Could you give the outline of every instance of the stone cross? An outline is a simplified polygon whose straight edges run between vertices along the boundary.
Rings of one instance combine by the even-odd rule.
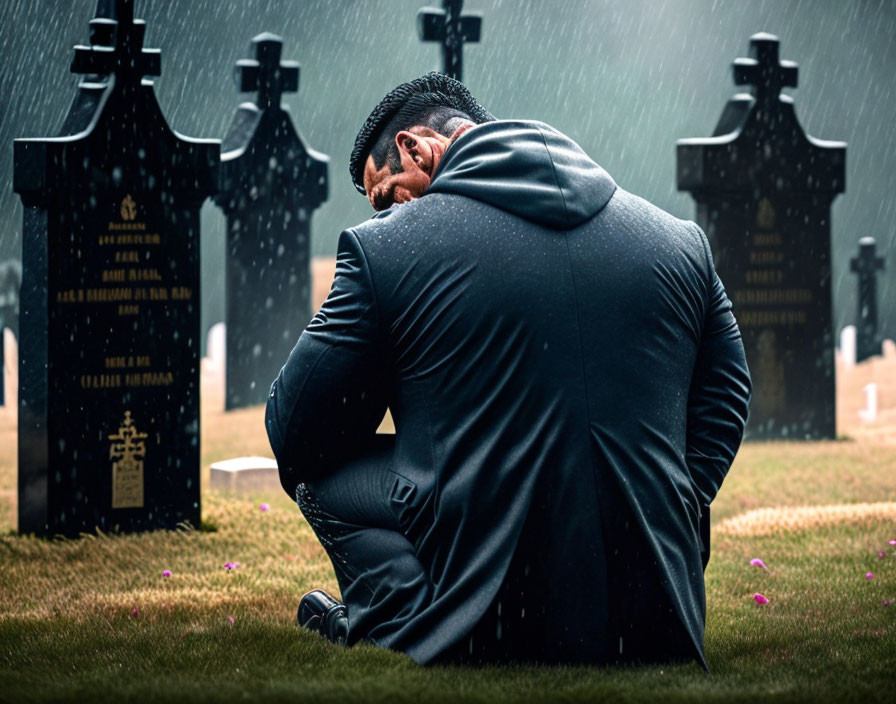
[[[235,77],[240,92],[258,92],[256,103],[261,110],[273,106],[280,108],[282,93],[294,93],[298,91],[300,70],[298,63],[293,61],[281,61],[282,47],[282,38],[270,33],[264,33],[257,36],[252,40],[255,50],[256,59],[241,59],[236,62]]]
[[[424,7],[417,14],[418,35],[422,41],[435,41],[441,43],[443,59],[443,73],[462,82],[463,46],[465,42],[479,42],[481,33],[482,15],[478,13],[462,14],[463,0],[443,0],[443,8]]]
[[[876,255],[876,243],[873,237],[865,237],[859,240],[859,254],[850,260],[850,270],[858,276],[857,346],[856,361],[860,362],[869,357],[881,353],[881,344],[878,338],[878,319],[876,281],[877,272],[884,270],[884,258]]]
[[[735,85],[750,85],[757,101],[762,104],[779,99],[782,88],[798,86],[798,66],[794,61],[779,61],[779,39],[773,35],[766,33],[757,33],[751,37],[750,58],[736,58],[732,65]]]
[[[96,16],[90,23],[91,46],[77,45],[71,67],[72,73],[104,76],[111,74],[138,80],[145,76],[159,76],[161,72],[161,50],[142,48],[146,25],[144,20],[134,18],[134,0],[99,0]]]

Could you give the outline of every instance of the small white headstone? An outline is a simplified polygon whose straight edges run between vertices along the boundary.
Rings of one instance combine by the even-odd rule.
[[[885,359],[892,359],[896,358],[896,344],[893,340],[889,339],[885,339],[882,344],[882,354]]]
[[[869,383],[862,388],[865,395],[866,407],[859,411],[860,418],[866,422],[872,422],[877,419],[878,409],[878,396],[876,383]]]
[[[225,369],[226,358],[226,325],[222,321],[212,326],[209,331],[207,341],[207,355],[211,365],[216,371]]]
[[[855,367],[856,361],[857,331],[855,326],[849,325],[841,329],[840,338],[840,349],[842,358],[847,368]]]
[[[17,365],[18,355],[16,339],[11,329],[4,327],[0,329],[0,343],[3,347],[4,353],[1,358],[3,359],[3,364],[0,372],[3,376],[4,381],[3,388],[5,392],[5,399],[0,398],[0,403],[10,407],[15,406],[17,395],[17,378],[18,372]]]
[[[267,491],[281,488],[277,463],[274,459],[262,457],[240,457],[211,464],[210,485],[212,489],[225,491],[242,492]]]

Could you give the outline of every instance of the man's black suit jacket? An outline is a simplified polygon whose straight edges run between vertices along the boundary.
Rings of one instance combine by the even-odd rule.
[[[491,647],[523,659],[598,663],[624,653],[627,641],[659,645],[659,654],[693,657],[703,664],[705,597],[698,528],[702,508],[714,499],[741,440],[751,390],[740,335],[703,232],[622,189],[573,142],[541,122],[499,121],[471,129],[450,146],[425,196],[391,209],[340,236],[336,278],[328,299],[301,337],[271,391],[266,423],[287,492],[364,453],[388,406],[396,425],[395,473],[433,479],[416,553],[432,579],[432,601],[395,621],[387,645],[428,663],[455,648],[492,609]]]

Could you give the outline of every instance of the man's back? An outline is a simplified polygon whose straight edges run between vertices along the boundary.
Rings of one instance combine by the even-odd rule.
[[[425,662],[447,653],[569,662],[651,655],[641,635],[632,633],[635,653],[625,643],[637,614],[616,615],[620,597],[640,602],[640,614],[654,619],[660,652],[702,659],[703,589],[698,523],[701,507],[712,499],[739,442],[749,389],[738,333],[700,230],[623,191],[572,142],[543,123],[506,121],[484,124],[462,136],[448,151],[424,197],[392,209],[343,235],[344,284],[337,278],[331,297],[306,334],[337,340],[353,325],[378,380],[363,393],[390,406],[397,429],[391,469],[417,491],[405,528],[431,583],[426,598],[397,620],[386,644]],[[731,381],[740,391],[717,393],[716,377]],[[363,280],[361,295],[350,279]]]

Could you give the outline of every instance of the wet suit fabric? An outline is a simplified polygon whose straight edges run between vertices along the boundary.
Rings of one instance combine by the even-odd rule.
[[[703,232],[625,191],[569,138],[540,121],[495,121],[467,130],[446,151],[425,194],[341,233],[334,286],[272,385],[265,421],[285,491],[296,498],[331,557],[348,609],[351,643],[366,638],[425,663],[444,660],[582,662],[692,658],[704,665],[705,596],[699,528],[702,514],[717,493],[742,438],[751,388],[739,331]],[[388,406],[396,425],[395,439],[382,439],[374,433]]]

